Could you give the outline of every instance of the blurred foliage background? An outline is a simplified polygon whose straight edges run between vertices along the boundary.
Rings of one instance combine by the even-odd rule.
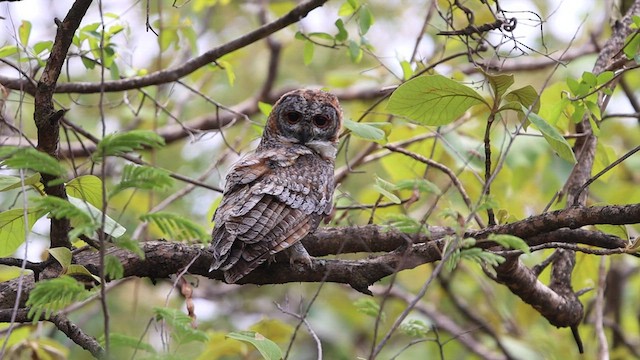
[[[62,152],[86,142],[78,127],[96,136],[138,128],[177,135],[162,148],[144,153],[143,159],[154,166],[221,188],[229,165],[256,146],[270,106],[284,90],[302,87],[324,88],[340,95],[346,120],[374,123],[377,139],[344,131],[336,168],[345,174],[336,190],[336,210],[328,226],[375,224],[405,226],[425,220],[430,225],[456,226],[458,213],[466,217],[471,212],[446,175],[410,157],[381,147],[392,143],[449,167],[458,176],[475,206],[481,205],[484,171],[483,137],[488,112],[474,107],[454,123],[440,127],[426,126],[390,114],[381,95],[432,64],[439,64],[429,71],[453,78],[490,98],[489,85],[473,63],[491,63],[515,75],[513,89],[531,85],[540,95],[540,115],[565,135],[573,134],[572,105],[562,102],[562,91],[569,91],[568,79],[579,79],[592,68],[597,53],[594,43],[603,44],[616,20],[617,6],[608,1],[573,2],[502,0],[500,6],[519,21],[511,39],[498,32],[488,34],[489,49],[471,56],[448,57],[469,50],[459,38],[436,35],[451,23],[463,29],[468,19],[448,1],[337,1],[330,1],[296,23],[263,40],[233,52],[173,82],[118,92],[55,94],[55,100],[71,125],[62,132]],[[276,343],[292,359],[315,359],[319,354],[314,336],[320,339],[324,359],[365,359],[430,277],[435,265],[427,264],[383,280],[371,288],[376,295],[370,298],[342,285],[309,283],[266,286],[234,286],[190,276],[198,330],[207,333],[207,339],[172,337],[166,323],[154,321],[156,307],[185,310],[185,299],[169,280],[127,278],[110,283],[108,294],[111,330],[128,337],[112,344],[112,358],[253,359],[262,357],[250,344],[225,338],[228,333],[253,329]],[[95,82],[133,77],[181,66],[190,59],[278,18],[298,4],[293,1],[231,1],[227,0],[153,1],[116,0],[93,4],[78,31],[60,82]],[[579,356],[569,329],[557,329],[508,290],[486,277],[478,263],[463,260],[454,270],[441,273],[379,354],[378,359],[467,358],[567,359]],[[504,153],[509,135],[521,121],[516,112],[507,112],[492,131],[493,155],[507,157],[492,187],[493,203],[502,224],[566,205],[562,200],[554,202],[573,165],[557,156],[534,128],[518,135],[508,153]],[[55,34],[54,16],[63,18],[71,3],[47,0],[0,2],[0,76],[19,77],[13,64],[32,76],[40,73]],[[163,190],[124,190],[108,202],[109,215],[129,230],[128,234],[140,241],[167,237],[157,226],[141,226],[140,217],[168,198],[173,200],[162,210],[182,215],[210,231],[212,215],[221,194],[210,189],[178,181]],[[625,254],[605,258],[608,267],[615,263],[622,285],[617,300],[607,314],[612,359],[637,357],[640,349],[639,261]],[[590,204],[639,204],[640,158],[635,155],[609,172],[590,187]],[[602,115],[595,174],[640,142],[638,118]],[[25,325],[14,331],[7,345],[23,344],[74,360],[91,357],[48,324]],[[6,122],[0,125],[3,137],[16,137],[6,123],[20,129],[27,138],[36,138],[32,97],[0,85],[0,108]],[[97,174],[112,188],[119,182],[125,159],[108,160],[105,174],[86,157],[67,154],[64,161],[77,175]],[[88,333],[100,339],[103,319],[98,301],[75,304],[68,316]],[[600,257],[578,253],[573,282],[575,290],[597,287]],[[579,328],[586,345],[585,360],[596,357],[591,311],[594,290],[580,297],[586,307],[585,325]],[[29,239],[29,260],[40,261],[47,246],[48,219],[38,221]],[[426,179],[433,187],[392,191],[402,203],[397,205],[374,185],[418,179]],[[626,114],[635,112],[626,94],[619,89],[614,92],[607,114]],[[496,20],[481,1],[466,1],[479,25]],[[16,191],[0,194],[0,209],[7,210],[22,199]],[[539,263],[553,251],[545,250],[521,257],[528,266]],[[624,76],[633,94],[637,97],[640,81],[637,76]],[[0,276],[4,281],[17,276],[16,268],[1,267]],[[279,50],[276,72],[269,68],[275,47]],[[100,40],[105,44],[104,67],[100,67]],[[640,227],[626,226],[630,238],[636,237]],[[553,61],[566,51],[569,60]],[[217,116],[228,120],[217,129]],[[132,339],[140,339],[147,347],[132,344]],[[248,117],[228,109],[246,110]],[[546,270],[539,279],[548,282]],[[274,83],[264,88],[270,75]],[[393,281],[393,291],[384,295]]]

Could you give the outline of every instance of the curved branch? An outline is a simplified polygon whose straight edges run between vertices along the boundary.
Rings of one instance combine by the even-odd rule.
[[[129,90],[149,86],[170,83],[190,74],[225,55],[254,43],[294,23],[307,16],[310,11],[323,5],[329,0],[309,0],[299,5],[283,16],[227,43],[212,49],[199,56],[192,59],[177,67],[154,72],[148,75],[119,80],[107,81],[100,83],[87,82],[59,83],[55,88],[55,93],[84,93],[113,92]],[[31,94],[35,92],[33,85],[25,79],[12,79],[0,75],[0,84],[10,89],[23,90]]]

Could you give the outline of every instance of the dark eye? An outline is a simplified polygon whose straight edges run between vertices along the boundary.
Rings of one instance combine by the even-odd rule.
[[[330,122],[329,118],[327,116],[321,115],[315,115],[312,120],[314,125],[320,128],[324,128],[328,126],[329,126]]]
[[[302,116],[299,112],[293,111],[292,111],[285,114],[286,120],[291,124],[295,124],[299,122]]]

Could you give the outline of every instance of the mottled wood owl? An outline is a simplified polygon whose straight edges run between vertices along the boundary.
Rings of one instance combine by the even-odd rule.
[[[290,261],[310,263],[310,257],[299,241],[317,228],[322,219],[331,212],[334,187],[334,169],[339,132],[342,121],[342,112],[336,97],[326,92],[314,90],[295,90],[285,94],[276,102],[268,119],[259,145],[254,152],[249,154],[234,164],[227,175],[223,198],[215,213],[212,246],[214,258],[210,271],[222,269],[226,283],[234,283],[278,252],[288,248]]]

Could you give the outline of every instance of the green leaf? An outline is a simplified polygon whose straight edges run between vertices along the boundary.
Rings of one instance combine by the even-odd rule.
[[[21,188],[23,183],[20,177],[7,175],[0,175],[0,192]],[[39,183],[41,179],[41,175],[38,173],[36,173],[24,179],[24,186],[35,186]]]
[[[218,60],[217,62],[220,67],[224,70],[227,77],[228,82],[230,86],[233,86],[235,82],[236,76],[231,62],[224,60]]]
[[[350,16],[355,12],[357,7],[353,5],[353,1],[345,1],[341,6],[338,11],[338,15],[342,17],[345,17]]]
[[[378,123],[372,122],[356,122],[349,119],[345,119],[343,124],[345,128],[351,131],[354,135],[363,139],[373,141],[379,143],[386,143],[386,133],[381,127],[385,126],[389,127],[391,123],[383,122]]]
[[[625,225],[621,225],[599,224],[595,226],[597,230],[606,234],[612,235],[624,240],[629,240],[629,234]]]
[[[502,96],[514,82],[514,78],[512,74],[490,75],[486,75],[493,90],[495,98],[499,100]]]
[[[505,261],[504,257],[484,250],[479,248],[460,249],[460,260],[470,260],[476,263],[481,264],[485,264],[493,266],[497,266]]]
[[[615,74],[613,71],[605,71],[597,75],[597,85],[599,86],[603,86],[614,78]]]
[[[105,255],[105,273],[108,278],[113,280],[122,278],[124,275],[124,268],[120,260],[116,256],[112,255]]]
[[[408,61],[404,60],[400,62],[400,63],[403,73],[403,80],[407,81],[408,80],[412,77],[414,72],[412,67],[410,63]]]
[[[91,273],[84,265],[72,264],[68,266],[68,268],[65,273],[67,275],[72,276],[75,278],[85,278],[89,279],[89,278],[93,279],[96,283],[100,284],[100,277],[97,276]]]
[[[16,45],[5,45],[7,46],[0,47],[0,58],[7,57],[14,54],[18,52],[18,46]]]
[[[421,192],[426,193],[431,193],[439,195],[441,194],[439,187],[435,184],[425,179],[405,179],[401,180],[394,185],[394,190],[411,190],[416,189]]]
[[[384,322],[386,317],[384,312],[381,313],[380,305],[371,298],[360,298],[353,303],[354,307],[355,306],[357,311],[364,314],[372,317],[377,318],[379,314],[382,321]]]
[[[359,16],[358,20],[360,35],[365,35],[373,24],[374,23],[374,19],[373,15],[367,6],[361,6],[358,12]]]
[[[67,183],[65,188],[68,195],[80,199],[84,200],[91,204],[97,208],[102,208],[102,182],[99,177],[92,175],[83,175],[71,180]]]
[[[495,242],[503,247],[521,251],[527,254],[531,253],[530,252],[529,247],[526,242],[522,239],[516,236],[507,234],[490,234],[487,239],[487,240]]]
[[[331,35],[327,33],[323,32],[311,32],[313,33],[309,33],[308,36],[310,38],[316,38],[329,41],[333,41],[334,39],[335,38]]]
[[[61,310],[75,302],[83,300],[89,296],[90,292],[85,289],[84,285],[67,275],[64,275],[60,277],[48,280],[43,280],[36,283],[34,288],[30,292],[26,305],[30,307],[28,316],[32,318],[34,323],[38,322],[44,312],[44,318],[49,318],[51,314]]]
[[[126,132],[116,133],[105,136],[98,144],[93,156],[94,161],[99,161],[102,157],[119,155],[136,150],[140,150],[148,147],[151,148],[158,148],[165,145],[164,139],[153,131],[145,130],[132,130]]]
[[[48,251],[50,255],[58,261],[62,267],[64,273],[71,264],[72,259],[72,255],[71,250],[65,247],[58,247],[54,248],[50,248]]]
[[[268,117],[270,114],[272,110],[273,106],[270,104],[259,101],[258,103],[258,107],[261,113],[266,116]]]
[[[305,65],[309,65],[312,61],[314,53],[314,43],[310,41],[305,41],[304,45],[303,54],[303,61]]]
[[[348,32],[345,27],[344,24],[343,20],[339,18],[339,19],[336,20],[335,24],[336,28],[337,26],[338,32],[335,36],[335,41],[339,42],[343,42],[347,40],[348,38]]]
[[[20,26],[18,31],[20,42],[23,46],[27,46],[31,31],[32,27],[32,26],[31,22],[24,20],[22,20],[22,22]]]
[[[242,331],[240,332],[233,332],[226,335],[226,337],[248,343],[254,346],[260,353],[264,359],[269,360],[279,360],[283,358],[282,350],[272,341],[265,337],[259,333],[252,331]]]
[[[127,164],[123,170],[120,182],[112,190],[109,195],[110,198],[122,191],[129,188],[143,189],[146,190],[163,190],[173,186],[174,181],[170,176],[169,172],[163,169],[147,166],[136,166],[138,165]]]
[[[45,153],[32,148],[20,148],[9,146],[0,148],[0,157],[6,157],[6,159],[1,162],[1,164],[10,168],[19,169],[27,169],[60,177],[66,174],[65,168],[61,165],[57,159]]]
[[[410,216],[404,214],[392,213],[385,216],[385,227],[389,229],[394,229],[406,233],[416,233],[421,232],[428,233],[428,230],[424,224],[422,224],[415,219]]]
[[[110,346],[115,347],[121,347],[142,350],[151,353],[155,354],[156,350],[150,344],[145,342],[139,337],[134,337],[119,333],[110,333],[109,338],[110,342]],[[105,343],[105,337],[103,333],[98,339],[98,341],[103,347]]]
[[[412,337],[421,338],[425,337],[429,333],[431,329],[429,325],[420,320],[415,319],[411,319],[401,323],[400,330],[404,333]]]
[[[351,61],[355,63],[359,63],[361,60],[363,56],[363,51],[358,43],[352,40],[351,39],[348,43],[348,51]]]
[[[140,220],[154,223],[167,237],[173,240],[182,241],[199,240],[205,242],[210,241],[210,234],[201,226],[193,222],[186,218],[176,214],[165,212],[157,212],[140,216]]]
[[[489,106],[479,93],[472,89],[457,82],[440,75],[432,75],[430,76],[421,76],[408,81],[397,88],[391,96],[387,108],[393,114],[404,116],[422,125],[438,126],[447,124],[458,118],[473,105],[484,104]]]
[[[102,219],[102,211],[91,204],[87,202],[77,198],[69,196],[69,202],[82,211],[89,215],[93,219],[94,225],[94,230],[99,228],[99,225]],[[117,238],[125,234],[126,230],[127,229],[107,215],[104,219],[104,227],[103,231],[112,237]],[[90,233],[86,235],[91,235]]]
[[[194,341],[203,342],[208,340],[208,336],[205,332],[195,329],[192,326],[193,320],[189,316],[178,310],[169,308],[153,308],[153,312],[157,321],[163,320],[172,328],[171,335],[174,340],[179,344],[183,344]]]
[[[118,238],[112,239],[113,243],[118,247],[122,249],[128,250],[136,254],[139,258],[143,259],[145,258],[145,254],[139,242],[130,238],[125,236],[122,236]]]
[[[382,195],[386,197],[394,203],[399,204],[402,202],[395,194],[391,193],[395,186],[387,181],[376,176],[375,183],[372,187]]]
[[[593,73],[585,71],[582,75],[582,80],[589,88],[593,88],[597,86],[597,78]]]
[[[53,41],[47,40],[48,41],[43,41],[36,43],[33,47],[34,53],[37,55],[41,54],[42,52],[46,50],[51,51],[51,49],[53,45]]]
[[[576,163],[576,159],[571,147],[566,140],[554,127],[550,125],[543,119],[531,111],[528,118],[538,129],[554,151],[563,159],[574,164]],[[523,107],[523,111],[527,112],[527,109]]]
[[[45,215],[45,213],[36,208],[31,208],[27,209],[27,229],[25,229],[24,213],[24,209],[18,208],[12,209],[0,213],[0,257],[6,257],[12,255],[25,240],[26,236],[26,230],[30,230],[38,219]]]
[[[528,109],[535,103],[535,105],[532,109],[533,112],[538,113],[540,106],[540,101],[535,102],[538,98],[538,94],[534,88],[530,85],[514,90],[505,95],[505,100],[509,102],[515,102],[523,106]],[[522,108],[514,110],[522,111]]]
[[[46,196],[35,200],[35,202],[39,210],[45,213],[49,213],[49,216],[56,219],[66,218],[70,220],[74,229],[69,232],[69,236],[72,240],[83,234],[90,235],[99,227],[89,214],[83,211],[70,202],[53,196]]]

